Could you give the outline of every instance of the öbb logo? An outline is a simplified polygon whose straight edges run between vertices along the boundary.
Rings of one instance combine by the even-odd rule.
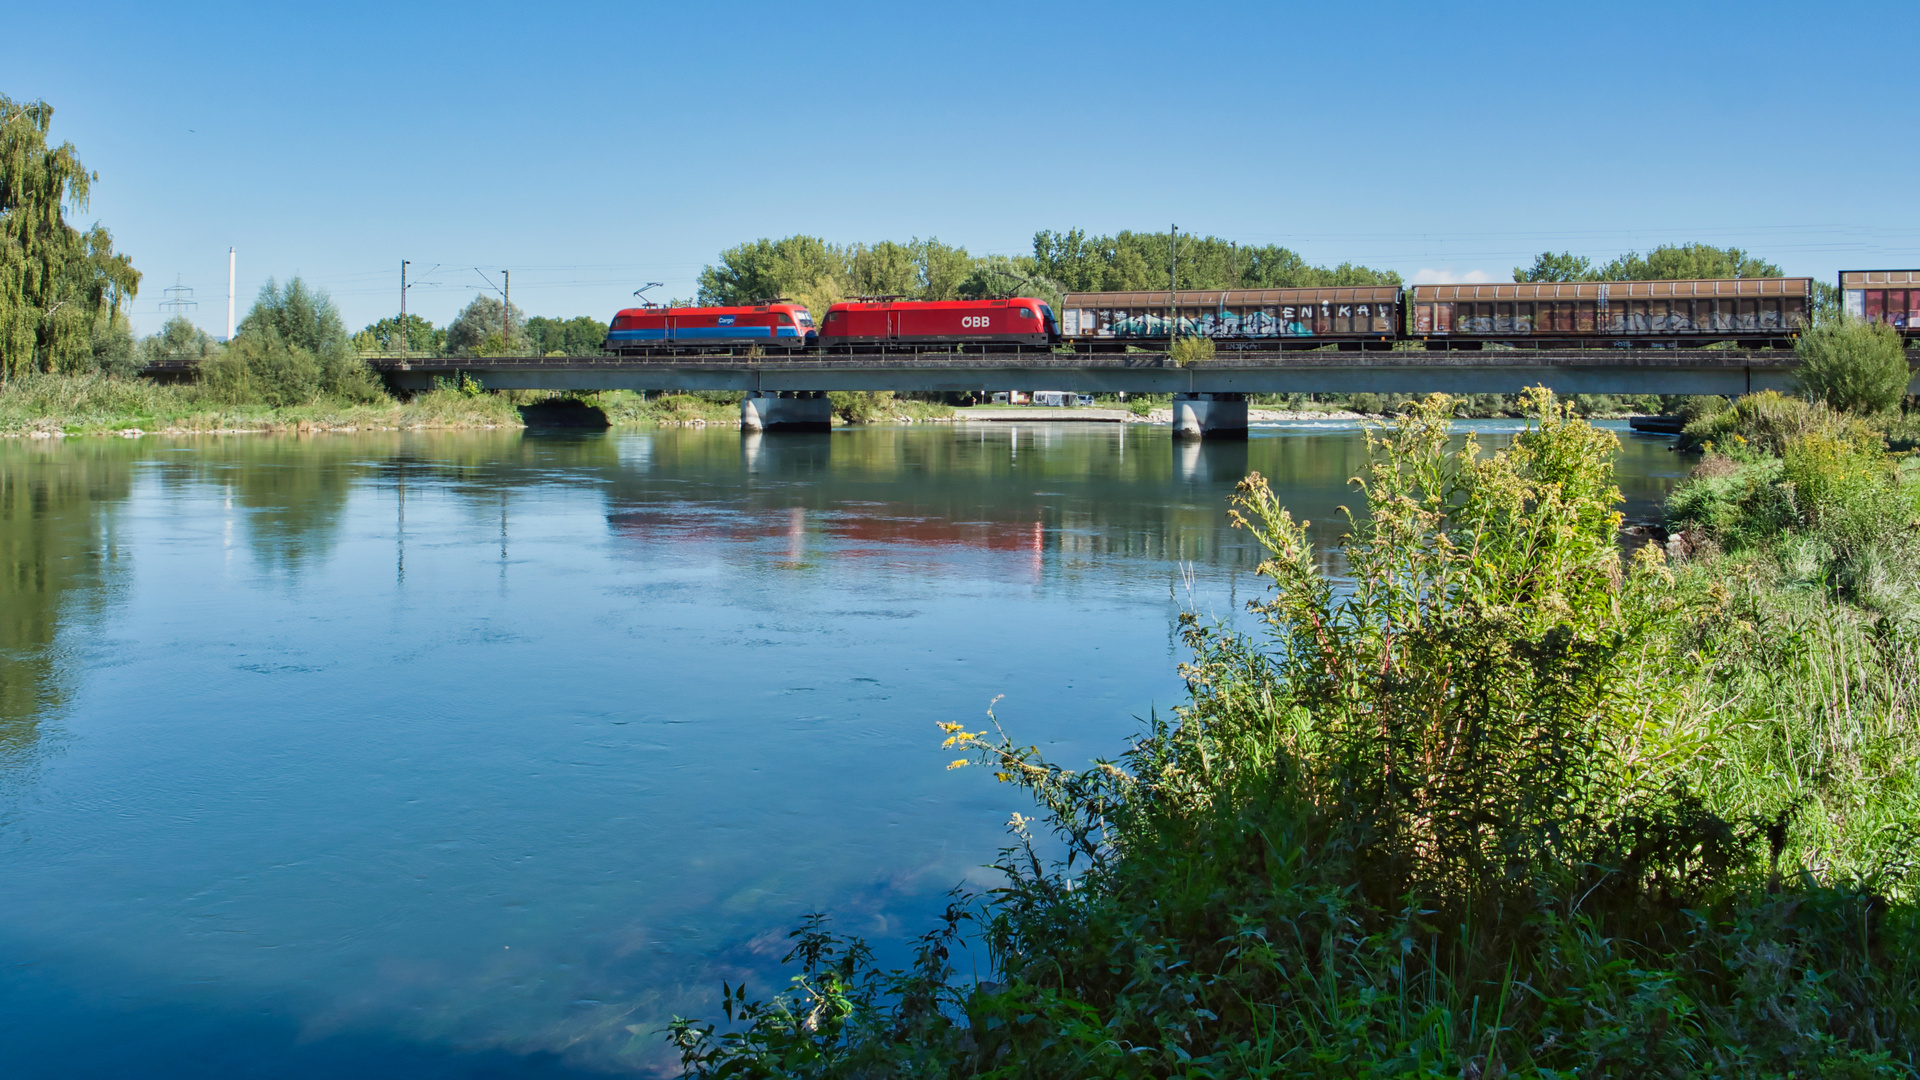
[[[963,316],[961,320],[961,326],[964,328],[977,328],[984,329],[989,327],[990,323],[990,317],[982,315],[980,316]]]

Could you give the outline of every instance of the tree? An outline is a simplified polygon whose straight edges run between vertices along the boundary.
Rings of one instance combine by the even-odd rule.
[[[1798,378],[1802,392],[1811,400],[1823,401],[1833,409],[1869,416],[1896,408],[1907,394],[1912,376],[1900,333],[1886,323],[1841,316],[1820,321],[1795,341],[1800,363]]]
[[[959,285],[971,271],[975,261],[964,248],[946,245],[934,238],[922,240],[916,238],[909,246],[913,251],[920,275],[919,300],[948,300],[958,298]]]
[[[44,102],[17,103],[0,94],[0,379],[32,371],[79,370],[123,362],[131,355],[131,340],[121,308],[136,295],[140,278],[127,256],[114,253],[110,234],[98,223],[83,233],[66,224],[63,208],[85,209],[94,175],[83,167],[71,142],[50,149],[47,140],[53,109]]]
[[[534,354],[543,356],[557,353],[569,356],[590,356],[601,353],[609,325],[588,315],[566,320],[535,316],[526,320],[526,333]]]
[[[1064,232],[1041,231],[1034,236],[1033,273],[1057,282],[1066,291],[1133,291],[1167,289],[1170,270],[1175,271],[1178,288],[1262,288],[1400,284],[1399,274],[1344,263],[1332,268],[1310,266],[1297,253],[1277,245],[1245,246],[1215,237],[1178,236],[1175,264],[1176,242],[1172,234],[1122,232],[1110,237],[1089,237],[1080,229]]]
[[[742,305],[782,296],[795,297],[826,282],[844,282],[850,273],[846,253],[817,237],[797,235],[778,240],[763,239],[722,251],[718,265],[706,266],[698,277],[699,303],[710,305]]]
[[[456,356],[491,356],[526,353],[532,348],[526,336],[527,318],[517,306],[512,309],[511,337],[506,326],[507,308],[501,300],[482,294],[475,297],[449,324],[446,330],[446,349]]]
[[[384,395],[377,376],[356,356],[336,307],[324,291],[312,289],[296,276],[283,287],[270,277],[225,350],[200,361],[201,380],[235,403],[258,401],[275,407],[310,403],[324,395],[355,401],[373,401]]]
[[[778,240],[762,239],[723,251],[718,264],[705,267],[699,277],[699,304],[744,305],[780,296],[799,302],[818,315],[848,296],[894,295],[919,300],[954,299],[977,263],[964,249],[947,245],[933,238],[902,243],[888,241],[834,245],[816,237],[794,236]]]
[[[1637,252],[1629,252],[1598,269],[1595,280],[1669,280],[1731,278],[1777,277],[1784,274],[1779,266],[1762,260],[1739,248],[1720,248],[1698,243],[1658,246],[1642,258]]]
[[[406,320],[405,342],[407,351],[424,356],[438,355],[445,351],[446,331],[435,327],[430,321],[414,313],[408,313]],[[391,316],[372,323],[361,332],[372,346],[364,351],[399,352],[401,347],[400,320],[398,316]]]
[[[197,364],[216,355],[221,349],[210,335],[182,316],[176,315],[165,323],[161,331],[142,340],[139,344],[139,359],[142,366],[158,363],[186,363]]]
[[[848,281],[853,295],[892,295],[915,298],[922,290],[921,268],[910,246],[889,241],[883,241],[870,246],[861,244],[849,248]]]
[[[1513,272],[1513,281],[1522,283],[1541,282],[1568,282],[1600,280],[1591,260],[1584,256],[1576,256],[1568,252],[1558,253],[1544,252],[1537,256],[1532,267],[1516,267]]]
[[[1059,284],[1034,272],[1031,259],[1015,259],[1004,256],[988,256],[977,261],[969,274],[956,289],[957,297],[963,299],[999,299],[1015,297],[1029,297],[1041,300],[1058,309],[1063,291]]]

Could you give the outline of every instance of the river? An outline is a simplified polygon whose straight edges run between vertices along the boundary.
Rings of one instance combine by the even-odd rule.
[[[815,909],[895,956],[961,882],[982,884],[1011,812],[1032,808],[977,767],[948,771],[936,723],[981,724],[991,701],[1008,731],[1067,765],[1118,752],[1141,716],[1179,703],[1177,614],[1187,607],[1227,619],[1259,591],[1255,550],[1225,522],[1225,499],[1244,472],[1257,468],[1327,543],[1366,453],[1350,424],[1259,425],[1245,444],[1172,445],[1165,427],[977,424],[843,429],[828,435],[744,436],[730,429],[580,434],[501,432],[0,441],[0,1064],[7,1077],[564,1077],[655,1072],[672,1064],[659,1033],[671,1014],[712,1015],[722,979],[775,989],[788,928]],[[1664,441],[1624,433],[1618,471],[1631,516],[1650,516],[1682,467]],[[1517,425],[1470,422],[1497,443]]]

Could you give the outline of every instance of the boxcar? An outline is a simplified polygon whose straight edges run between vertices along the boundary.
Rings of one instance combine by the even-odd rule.
[[[1002,300],[938,301],[857,300],[832,305],[820,329],[819,345],[824,348],[882,347],[892,345],[933,347],[976,343],[1047,346],[1057,333],[1051,308],[1036,298],[1013,298]]]
[[[1867,271],[1842,271],[1839,282],[1842,310],[1857,318],[1884,322],[1900,330],[1908,337],[1920,336],[1920,270],[1871,270]]]
[[[1732,340],[1783,346],[1807,324],[1812,287],[1811,278],[1754,278],[1662,281],[1422,285],[1412,287],[1412,337],[1425,340],[1430,348],[1475,347],[1490,342],[1543,347],[1592,344],[1667,345]]]
[[[634,353],[663,349],[731,348],[752,345],[795,348],[811,345],[816,333],[807,307],[785,301],[757,305],[725,307],[642,307],[618,311],[610,325],[604,348],[611,352]]]
[[[1233,290],[1181,290],[1170,295],[1167,291],[1069,293],[1062,299],[1061,338],[1077,345],[1123,347],[1127,342],[1165,343],[1176,324],[1181,336],[1203,336],[1222,341],[1313,347],[1330,342],[1389,344],[1400,326],[1401,289],[1395,285],[1359,287]]]

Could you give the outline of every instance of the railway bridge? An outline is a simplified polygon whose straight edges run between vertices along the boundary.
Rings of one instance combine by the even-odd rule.
[[[489,389],[683,391],[743,391],[742,418],[746,429],[823,428],[828,422],[827,391],[988,392],[1013,389],[1172,394],[1178,436],[1243,437],[1247,422],[1246,395],[1270,393],[1511,393],[1542,383],[1559,393],[1726,395],[1792,387],[1795,356],[1791,350],[1681,349],[1491,349],[1448,351],[1296,352],[1223,350],[1213,358],[1183,368],[1159,352],[1087,354],[1044,351],[759,355],[430,358],[372,360],[396,390],[426,390],[441,380],[474,379]]]

